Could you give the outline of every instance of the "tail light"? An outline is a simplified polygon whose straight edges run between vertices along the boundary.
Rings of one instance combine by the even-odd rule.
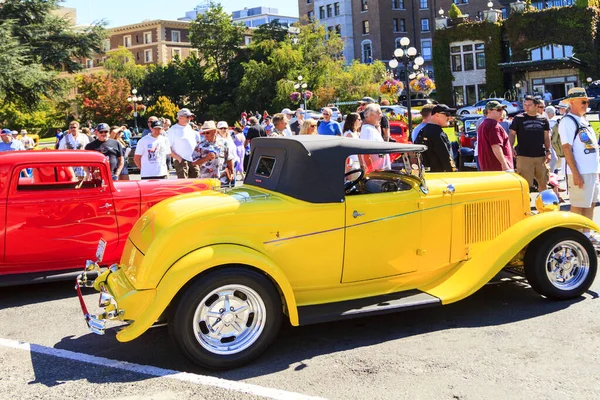
[[[518,104],[516,103],[512,103],[513,108],[514,107],[518,107]]]

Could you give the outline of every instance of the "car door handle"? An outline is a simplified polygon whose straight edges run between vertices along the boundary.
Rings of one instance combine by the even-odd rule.
[[[105,203],[105,205],[101,206],[98,207],[100,208],[109,208],[113,205],[109,203]]]
[[[361,213],[355,210],[354,211],[352,215],[354,218],[358,218],[359,217],[364,216],[364,213]]]
[[[454,194],[455,190],[455,189],[454,185],[450,184],[449,184],[446,189],[445,189],[443,193],[445,193]]]

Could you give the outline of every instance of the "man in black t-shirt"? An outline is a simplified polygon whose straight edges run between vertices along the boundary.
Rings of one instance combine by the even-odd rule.
[[[424,166],[429,167],[429,172],[455,172],[457,169],[453,159],[450,141],[442,128],[448,125],[451,116],[456,110],[449,107],[443,104],[438,104],[432,108],[429,122],[419,132],[415,140],[415,144],[422,144],[428,147],[426,151],[422,153]]]
[[[246,135],[246,140],[244,146],[246,147],[250,142],[251,144],[252,139],[259,137],[267,137],[267,135],[265,129],[258,123],[258,119],[255,117],[250,117],[248,122],[252,125],[248,128],[248,131]]]
[[[549,121],[546,117],[538,113],[538,105],[542,105],[541,101],[530,96],[526,96],[523,105],[525,112],[514,117],[509,129],[509,140],[513,148],[516,137],[518,144],[516,150],[517,167],[516,171],[527,181],[530,188],[534,187],[534,177],[537,182],[539,191],[546,190],[550,175],[549,164],[551,157],[551,142]]]
[[[105,155],[109,162],[113,180],[117,180],[124,166],[123,149],[122,145],[116,140],[109,138],[110,126],[105,123],[101,123],[96,127],[97,139],[86,145],[85,150],[90,150],[97,151]]]

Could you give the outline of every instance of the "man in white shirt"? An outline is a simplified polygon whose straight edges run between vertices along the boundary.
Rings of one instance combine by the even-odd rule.
[[[85,146],[90,143],[88,136],[79,132],[79,122],[75,121],[71,121],[69,125],[69,129],[60,141],[58,146],[58,150],[81,150],[85,149]]]
[[[150,134],[140,138],[137,144],[134,157],[134,162],[140,170],[141,179],[165,179],[168,177],[167,156],[171,154],[171,147],[166,136],[163,135],[163,124],[160,120],[156,120],[151,124],[152,130]]]
[[[377,142],[384,142],[381,132],[377,127],[380,123],[383,114],[379,105],[373,103],[367,105],[364,109],[364,118],[360,133],[360,139],[365,140],[369,140]],[[391,169],[391,165],[390,158],[388,154],[382,156],[375,154],[361,156],[363,163],[367,168],[367,173],[376,170],[387,170]]]
[[[280,113],[286,116],[286,127],[282,130],[283,136],[290,137],[293,135],[290,124],[291,119],[294,117],[294,112],[293,112],[288,108],[284,108]]]
[[[167,133],[167,137],[171,148],[171,155],[174,160],[174,165],[178,178],[199,178],[199,167],[192,164],[192,153],[198,143],[197,134],[190,125],[190,123],[195,115],[188,108],[182,108],[177,115],[178,122],[169,129]]]
[[[567,165],[566,172],[571,206],[570,211],[584,216],[593,220],[594,209],[600,193],[600,184],[598,174],[600,173],[598,140],[594,131],[585,117],[589,101],[585,88],[573,88],[569,90],[567,97],[562,101],[570,103],[570,112],[562,118],[558,126],[561,142]],[[590,237],[590,229],[582,229],[585,235]],[[594,244],[600,244],[596,238],[590,238]]]

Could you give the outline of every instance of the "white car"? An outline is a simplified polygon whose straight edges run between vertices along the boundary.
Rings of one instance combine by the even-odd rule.
[[[322,118],[322,113],[312,110],[307,109],[306,111],[305,109],[305,118],[312,118],[318,120]]]
[[[381,109],[383,113],[389,114],[393,111],[396,115],[406,116],[407,114],[407,109],[405,106],[399,105],[384,105],[386,106],[381,106]],[[420,111],[415,109],[411,108],[411,114],[414,118],[415,117],[420,115]]]
[[[480,101],[471,106],[466,106],[461,108],[457,110],[457,115],[477,114],[479,109],[482,112],[486,104],[492,100],[497,101],[506,106],[506,111],[509,115],[518,113],[522,111],[518,103],[505,100],[501,98],[488,98]]]

